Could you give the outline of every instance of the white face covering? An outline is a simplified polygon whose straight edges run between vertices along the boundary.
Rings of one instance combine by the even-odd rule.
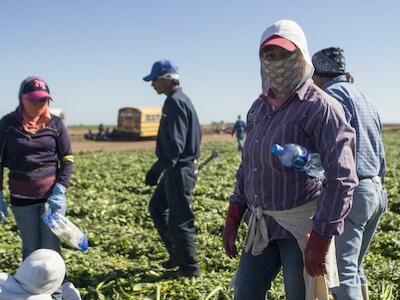
[[[270,87],[274,93],[277,99],[284,99],[288,97],[299,84],[303,77],[306,67],[306,63],[300,51],[296,50],[294,54],[282,60],[274,61],[269,61],[265,59],[261,58],[261,67],[262,79],[268,81]]]

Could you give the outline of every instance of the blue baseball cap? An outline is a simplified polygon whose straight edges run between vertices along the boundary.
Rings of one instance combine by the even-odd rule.
[[[150,74],[144,77],[143,78],[144,81],[151,81],[155,79],[155,78],[166,74],[169,73],[177,74],[178,67],[174,65],[171,61],[164,59],[162,60],[156,61],[152,66],[152,68]]]

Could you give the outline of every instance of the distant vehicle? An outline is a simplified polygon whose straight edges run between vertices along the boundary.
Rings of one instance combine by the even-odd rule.
[[[118,126],[111,131],[108,127],[104,130],[104,125],[100,124],[97,134],[90,130],[84,135],[85,139],[90,140],[102,141],[117,140],[134,140],[154,138],[157,136],[161,117],[161,108],[135,107],[123,107],[118,112]]]
[[[63,120],[65,120],[65,115],[62,110],[61,108],[56,108],[50,107],[50,113],[59,117]]]
[[[118,124],[117,128],[113,130],[110,136],[112,140],[124,139],[135,140],[149,138],[153,138],[157,136],[159,127],[159,123],[161,118],[162,113],[161,108],[133,107],[125,107],[118,110]]]
[[[110,130],[108,127],[104,129],[104,125],[100,123],[97,133],[93,132],[90,130],[84,135],[85,139],[100,141],[121,140],[134,140],[155,138],[158,134],[159,124],[161,118],[162,112],[161,108],[133,107],[125,107],[118,110],[118,121],[117,128]]]

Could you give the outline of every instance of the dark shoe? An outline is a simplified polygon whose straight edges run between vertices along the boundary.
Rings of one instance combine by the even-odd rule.
[[[163,274],[162,278],[165,279],[176,279],[185,277],[186,278],[198,278],[202,277],[202,273],[201,270],[198,270],[190,272],[184,271],[180,269],[179,270],[173,271],[168,271]]]
[[[202,277],[202,273],[200,269],[196,269],[198,270],[187,272],[189,271],[184,271],[181,269],[178,270],[178,271],[181,275],[181,277],[196,278],[200,278]]]
[[[161,263],[162,267],[166,269],[172,269],[178,266],[177,262],[176,261],[173,257],[170,256],[169,259]]]

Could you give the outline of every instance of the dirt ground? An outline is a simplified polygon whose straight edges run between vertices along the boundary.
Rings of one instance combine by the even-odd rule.
[[[84,139],[84,134],[88,130],[85,128],[69,128],[68,131],[70,135],[72,142],[73,151],[76,153],[84,151],[120,151],[136,149],[150,149],[155,147],[155,140],[136,141],[118,142],[112,142],[92,141]],[[220,134],[214,133],[203,134],[202,143],[232,141],[233,143],[236,139],[229,134],[224,133]],[[400,124],[384,124],[384,131],[396,131],[400,130]],[[207,132],[207,128],[203,128],[203,132]]]
[[[72,148],[75,153],[86,151],[121,151],[137,149],[150,149],[155,147],[155,140],[135,141],[123,141],[125,142],[117,141],[112,142],[102,141],[93,141],[84,139],[84,131],[78,130],[69,130],[70,135],[72,143]],[[208,134],[203,136],[202,143],[212,142],[235,141],[235,138],[228,134]]]

